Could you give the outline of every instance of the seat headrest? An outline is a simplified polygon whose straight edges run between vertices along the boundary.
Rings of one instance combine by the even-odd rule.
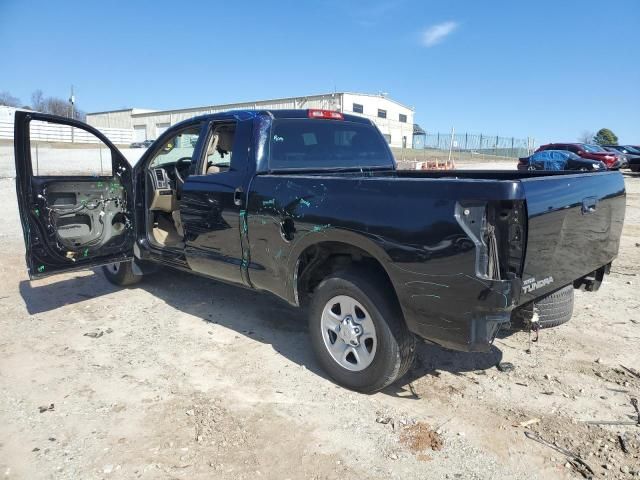
[[[227,131],[219,131],[214,134],[218,136],[218,141],[217,146],[219,150],[226,152],[231,152],[233,147],[233,143],[234,137],[233,132]]]

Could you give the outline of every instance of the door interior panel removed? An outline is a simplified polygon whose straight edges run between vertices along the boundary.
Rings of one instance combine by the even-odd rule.
[[[38,197],[41,208],[37,209],[36,215],[42,215],[47,231],[48,237],[67,258],[86,257],[90,252],[106,246],[121,243],[117,240],[129,227],[126,212],[126,205],[124,188],[116,177],[87,181],[58,181],[43,183]]]

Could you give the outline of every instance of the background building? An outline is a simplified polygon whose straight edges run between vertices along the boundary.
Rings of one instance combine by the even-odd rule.
[[[133,129],[133,141],[142,141],[156,138],[172,125],[186,119],[205,114],[238,109],[306,109],[310,108],[334,110],[369,118],[376,124],[392,147],[411,147],[413,143],[414,110],[381,94],[371,94],[343,92],[325,94],[283,98],[170,110],[158,111],[135,108],[91,113],[86,116],[87,123],[99,129],[108,128]]]

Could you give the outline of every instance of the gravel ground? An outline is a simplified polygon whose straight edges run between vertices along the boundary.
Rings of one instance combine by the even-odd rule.
[[[599,293],[576,293],[575,317],[566,325],[543,332],[528,354],[529,338],[527,332],[499,338],[489,354],[463,354],[421,344],[415,366],[405,378],[376,395],[361,395],[337,387],[320,371],[310,352],[305,321],[298,312],[274,298],[171,270],[162,271],[133,288],[119,290],[106,281],[100,271],[66,274],[30,283],[27,278],[13,179],[0,179],[0,201],[5,207],[0,232],[0,462],[2,478],[47,479],[246,479],[264,478],[281,479],[529,479],[582,478],[564,455],[525,436],[526,429],[579,454],[599,478],[640,478],[640,427],[588,426],[582,421],[593,419],[634,420],[630,397],[640,397],[640,380],[621,366],[640,371],[640,300],[637,294],[640,270],[640,179],[627,174],[628,208],[620,255]],[[505,373],[495,367],[499,361],[513,363],[514,369]],[[623,453],[618,435],[622,433],[628,453]]]

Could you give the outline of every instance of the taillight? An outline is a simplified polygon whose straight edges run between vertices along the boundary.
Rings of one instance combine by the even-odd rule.
[[[308,117],[318,119],[326,119],[343,120],[344,118],[342,113],[335,111],[328,110],[312,109],[308,109]]]

